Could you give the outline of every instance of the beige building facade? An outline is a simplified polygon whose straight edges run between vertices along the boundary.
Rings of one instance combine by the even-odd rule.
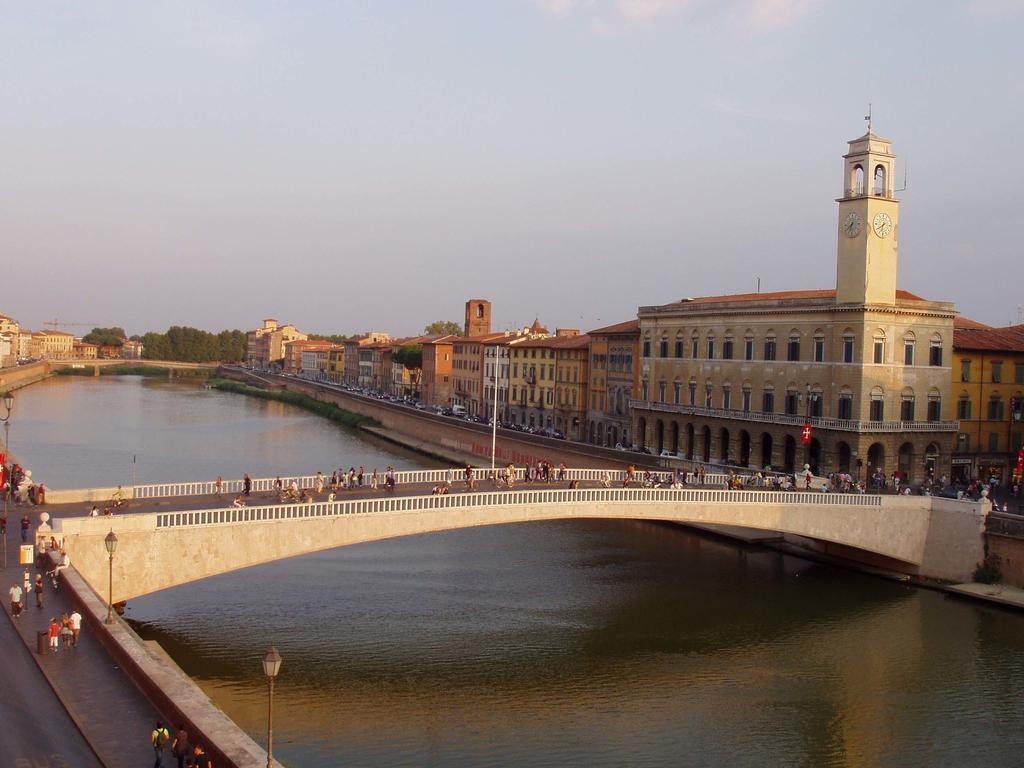
[[[634,443],[656,453],[666,452],[698,461],[795,471],[808,463],[817,474],[844,471],[864,479],[897,471],[912,483],[949,473],[951,450],[957,427],[950,398],[954,308],[949,302],[929,301],[896,288],[899,201],[893,196],[892,180],[895,163],[890,142],[870,133],[854,141],[844,159],[844,188],[839,203],[836,288],[696,298],[638,309],[640,348],[638,391],[632,403]]]

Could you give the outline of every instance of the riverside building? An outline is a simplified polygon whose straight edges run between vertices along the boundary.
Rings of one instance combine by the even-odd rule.
[[[909,482],[949,473],[952,444],[957,428],[950,396],[954,311],[953,303],[927,300],[896,287],[899,204],[893,189],[895,161],[890,142],[869,131],[850,143],[844,162],[842,196],[839,200],[836,288],[704,297],[639,308],[639,390],[631,403],[634,443],[656,453],[666,451],[694,460],[794,471],[807,462],[818,475],[841,470],[863,478],[899,470]]]

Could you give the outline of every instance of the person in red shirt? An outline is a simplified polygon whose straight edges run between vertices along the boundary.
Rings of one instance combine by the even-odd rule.
[[[51,652],[57,652],[58,648],[58,640],[60,631],[60,627],[55,618],[51,618],[48,632],[50,648]]]

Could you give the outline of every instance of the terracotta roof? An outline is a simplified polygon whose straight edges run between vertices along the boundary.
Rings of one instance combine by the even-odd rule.
[[[954,350],[963,350],[1006,352],[1024,352],[1024,325],[1016,325],[1000,328],[985,327],[981,328],[954,328]]]
[[[589,335],[578,335],[576,336],[550,337],[539,339],[535,339],[524,341],[516,345],[518,348],[538,348],[567,349],[586,348],[589,344],[591,340]]]
[[[464,337],[457,334],[451,334],[443,336],[435,337],[428,341],[423,342],[424,345],[433,344],[450,344],[454,341]]]
[[[989,329],[992,327],[977,321],[961,316],[957,316],[954,320],[954,328],[957,329],[974,330]]]
[[[639,319],[633,319],[631,320],[589,331],[589,335],[600,335],[635,332],[639,332]]]
[[[753,293],[698,297],[686,299],[676,302],[671,302],[666,306],[676,305],[707,304],[718,303],[756,301],[800,300],[836,298],[836,289],[817,289],[815,290],[799,290]],[[923,298],[904,290],[896,290],[896,298],[900,300],[923,301]]]

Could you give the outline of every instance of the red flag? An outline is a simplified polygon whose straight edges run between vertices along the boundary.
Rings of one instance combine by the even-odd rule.
[[[809,444],[811,441],[812,429],[811,425],[808,424],[803,427],[801,435],[801,442],[804,444]]]

